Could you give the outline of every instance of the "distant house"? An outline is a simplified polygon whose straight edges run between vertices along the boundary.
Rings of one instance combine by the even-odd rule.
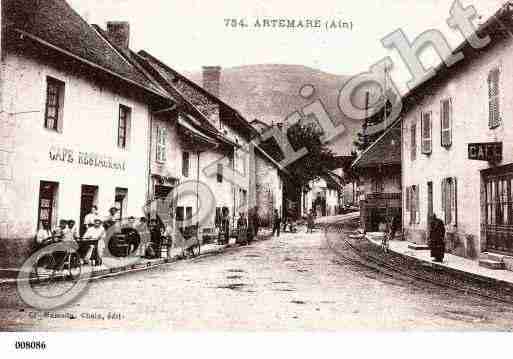
[[[358,200],[360,208],[361,223],[365,231],[370,232],[378,231],[380,224],[390,222],[393,216],[401,216],[401,133],[400,122],[398,121],[392,125],[373,143],[364,151],[357,158],[352,165],[353,170],[356,172],[359,178],[358,195]]]

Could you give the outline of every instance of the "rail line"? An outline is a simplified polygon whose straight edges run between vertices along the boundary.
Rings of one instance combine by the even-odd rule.
[[[509,305],[513,305],[513,299],[508,299],[486,293],[481,290],[469,287],[464,287],[460,285],[456,285],[436,280],[424,275],[416,274],[377,258],[367,255],[357,248],[342,235],[336,238],[341,239],[343,244],[358,258],[352,258],[344,254],[334,246],[327,232],[334,229],[339,233],[344,232],[348,235],[350,231],[344,231],[343,223],[339,222],[327,225],[324,230],[326,235],[327,243],[328,247],[340,258],[346,263],[363,267],[386,275],[392,277],[397,277],[397,273],[414,281],[423,281],[444,288],[448,288],[460,292],[490,299],[501,303],[505,303]],[[392,272],[387,274],[387,271]]]

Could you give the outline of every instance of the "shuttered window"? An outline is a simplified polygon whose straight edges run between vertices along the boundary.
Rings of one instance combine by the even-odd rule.
[[[411,159],[413,162],[416,158],[416,124],[412,124],[411,129],[411,142],[410,140],[411,146]]]
[[[421,114],[422,139],[421,148],[423,154],[431,154],[432,150],[432,127],[431,112],[425,112]]]
[[[45,128],[57,131],[60,131],[62,127],[62,114],[64,91],[64,82],[48,77],[47,80],[46,105],[45,108],[45,119],[44,124]]]
[[[494,68],[489,72],[488,79],[488,84],[489,106],[489,122],[488,124],[489,128],[494,128],[500,126],[500,97],[499,88],[500,72],[499,68]]]
[[[167,129],[164,127],[158,126],[157,129],[156,153],[156,160],[159,162],[166,162],[167,156]]]
[[[440,116],[441,138],[441,145],[444,147],[448,147],[452,145],[452,99],[445,99],[441,101]]]
[[[445,224],[457,225],[457,178],[453,177],[442,179],[442,187],[441,191],[442,195],[442,211],[444,215],[443,219]]]

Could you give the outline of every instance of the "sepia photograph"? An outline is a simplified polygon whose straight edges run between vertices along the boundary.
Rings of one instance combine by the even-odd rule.
[[[65,334],[78,341],[81,335],[127,333],[226,333],[229,338],[240,333],[274,333],[268,340],[292,333],[425,333],[418,343],[434,340],[429,333],[474,333],[467,341],[486,342],[485,333],[507,334],[513,330],[513,0],[428,0],[417,2],[402,0],[325,0],[313,3],[265,0],[238,1],[94,0],[0,0],[0,327],[8,353],[44,352],[66,340],[29,333]],[[125,350],[130,352],[129,336],[122,340]]]

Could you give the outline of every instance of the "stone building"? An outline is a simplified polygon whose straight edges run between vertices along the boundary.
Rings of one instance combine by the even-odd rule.
[[[445,222],[447,234],[446,249],[459,256],[475,258],[486,252],[498,253],[507,257],[497,256],[499,262],[510,263],[509,256],[513,255],[513,208],[512,204],[513,162],[513,92],[512,88],[513,70],[512,54],[513,44],[513,6],[509,1],[478,30],[479,37],[489,36],[491,40],[487,46],[476,51],[466,42],[454,51],[463,53],[464,58],[450,67],[440,66],[435,76],[417,87],[403,101],[402,127],[403,177],[403,223],[407,239],[416,243],[426,243],[429,233],[429,217],[434,213]]]
[[[273,201],[281,201],[279,178],[282,170],[265,152],[251,141],[258,133],[238,112],[201,87],[194,84],[146,52],[135,53],[130,48],[130,25],[125,22],[108,22],[106,29],[86,23],[64,0],[31,1],[27,0],[3,0],[1,4],[0,127],[0,268],[17,268],[33,250],[34,237],[43,220],[50,220],[53,229],[61,219],[72,219],[82,226],[86,214],[96,205],[101,215],[107,215],[109,207],[119,207],[121,217],[148,215],[148,202],[165,208],[164,199],[172,189],[190,180],[205,184],[215,198],[215,207],[206,223],[215,226],[223,209],[229,209],[233,224],[237,213],[257,204],[257,180],[272,184]],[[193,195],[180,197],[172,205],[176,207],[174,219],[187,219],[198,207],[199,199]],[[219,82],[220,67],[205,67],[206,88],[215,93]],[[259,159],[270,162],[270,176],[255,175]]]
[[[16,267],[25,259],[32,249],[35,234],[43,220],[48,220],[54,228],[60,219],[72,219],[81,224],[93,205],[97,205],[101,215],[106,215],[109,208],[116,205],[123,215],[141,216],[147,199],[149,166],[148,159],[149,126],[152,113],[173,106],[174,100],[130,60],[128,47],[119,52],[92,26],[86,23],[65,1],[57,0],[34,2],[26,0],[2,0],[2,39],[0,73],[0,260],[3,268]],[[110,26],[112,37],[119,36],[119,27]],[[125,43],[127,47],[129,28],[124,27]]]

